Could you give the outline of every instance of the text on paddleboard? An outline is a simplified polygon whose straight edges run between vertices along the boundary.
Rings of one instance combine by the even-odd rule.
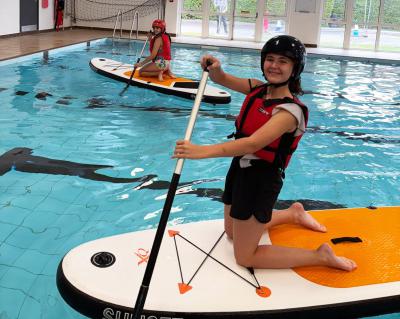
[[[131,313],[120,311],[119,310],[115,311],[111,308],[105,308],[103,311],[103,319],[131,319],[133,318],[133,314]],[[145,315],[141,315],[140,319],[183,319],[185,318],[181,318],[173,317],[163,316]]]

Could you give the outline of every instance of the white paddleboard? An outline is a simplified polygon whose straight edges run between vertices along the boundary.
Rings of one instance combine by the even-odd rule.
[[[374,209],[341,209],[311,212],[318,220],[327,225],[328,233],[319,233],[289,225],[279,226],[262,237],[262,242],[282,245],[318,247],[322,242],[329,242],[336,252],[356,260],[359,268],[351,273],[325,267],[304,267],[296,269],[255,269],[253,274],[247,269],[237,265],[234,259],[232,243],[223,232],[223,220],[204,221],[167,227],[155,267],[144,308],[143,319],[186,318],[358,318],[363,316],[400,311],[400,283],[399,279],[400,259],[398,252],[400,207],[382,207]],[[57,285],[62,296],[74,309],[91,318],[117,319],[131,319],[134,305],[140,287],[155,233],[152,229],[103,238],[80,245],[66,254],[59,266],[57,277]],[[376,227],[382,220],[386,229]],[[330,243],[336,237],[338,244]]]
[[[194,100],[198,89],[199,82],[179,77],[173,79],[166,76],[164,77],[164,81],[160,82],[157,77],[140,77],[137,70],[135,73],[130,83],[133,85],[157,91],[163,93]],[[95,57],[90,62],[90,66],[95,72],[113,79],[127,83],[129,81],[133,68],[132,64],[126,64],[110,59]],[[215,104],[226,104],[231,102],[231,96],[227,91],[208,85],[207,84],[205,90],[202,101]]]

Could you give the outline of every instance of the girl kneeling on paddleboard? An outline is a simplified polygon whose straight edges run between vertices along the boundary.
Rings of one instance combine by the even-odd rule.
[[[176,78],[172,73],[170,64],[171,60],[171,40],[170,36],[166,32],[166,25],[164,20],[157,19],[153,21],[152,26],[154,35],[150,34],[150,51],[151,55],[147,57],[142,61],[134,65],[135,69],[141,67],[139,70],[139,75],[142,76],[158,77],[158,81],[164,81],[163,75],[164,73],[171,78]]]
[[[227,236],[233,240],[234,252],[237,263],[245,267],[264,268],[289,268],[316,265],[328,266],[348,271],[354,270],[356,266],[355,262],[344,257],[336,256],[328,244],[324,243],[315,250],[302,249],[265,244],[259,244],[262,235],[265,230],[277,225],[287,223],[294,223],[315,231],[326,232],[326,228],[305,211],[301,203],[295,203],[285,210],[273,210],[283,183],[285,170],[306,128],[308,119],[308,108],[296,97],[302,93],[300,77],[305,65],[306,52],[303,44],[294,37],[284,35],[273,38],[266,42],[261,52],[261,69],[267,83],[254,79],[239,78],[223,71],[219,60],[210,55],[203,56],[200,63],[204,69],[208,63],[209,76],[215,82],[246,95],[239,115],[236,120],[235,140],[213,145],[196,145],[184,140],[177,141],[173,157],[180,158],[197,159],[219,157],[234,157],[226,177],[225,189],[223,193],[225,229]]]

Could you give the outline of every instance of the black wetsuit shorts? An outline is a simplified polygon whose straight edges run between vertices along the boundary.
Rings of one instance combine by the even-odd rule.
[[[263,160],[250,160],[251,166],[244,168],[240,167],[240,157],[235,157],[232,161],[231,165],[226,177],[225,188],[222,198],[223,203],[231,206],[230,217],[241,220],[248,220],[253,214],[260,223],[268,223],[271,219],[273,208],[283,185],[282,174],[281,170],[273,166],[269,163]]]

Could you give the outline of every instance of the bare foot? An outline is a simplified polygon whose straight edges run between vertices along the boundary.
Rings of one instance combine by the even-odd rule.
[[[352,271],[357,268],[357,264],[352,260],[345,257],[342,257],[336,256],[331,247],[326,243],[324,243],[317,249],[317,253],[321,257],[323,261],[323,265],[347,271]]]
[[[327,230],[325,226],[320,224],[318,221],[313,218],[310,214],[305,211],[303,206],[301,203],[297,202],[290,206],[289,210],[292,210],[293,212],[294,223],[302,226],[311,230],[321,232],[326,232]]]
[[[168,73],[168,76],[172,79],[176,79],[177,78],[174,74],[170,73]]]

